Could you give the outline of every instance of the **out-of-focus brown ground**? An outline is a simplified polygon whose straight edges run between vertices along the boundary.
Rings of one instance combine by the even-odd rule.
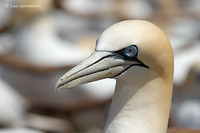
[[[200,133],[200,130],[196,129],[191,129],[185,128],[181,129],[177,128],[169,128],[167,132],[168,133]]]

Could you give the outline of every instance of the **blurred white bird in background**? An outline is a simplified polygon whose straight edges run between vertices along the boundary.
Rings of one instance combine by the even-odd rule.
[[[20,32],[18,30],[17,35],[18,49],[17,54],[18,54],[34,64],[45,66],[52,66],[52,67],[68,65],[72,65],[76,64],[86,57],[91,53],[89,52],[85,50],[85,51],[71,42],[64,40],[59,39],[58,35],[56,34],[57,32],[54,25],[53,24],[51,19],[53,19],[53,18],[47,15],[44,16],[39,17],[35,20],[34,20],[22,28]]]
[[[0,104],[0,127],[19,127],[23,125],[24,123],[24,118],[26,114],[26,107],[27,107],[25,99],[14,89],[16,88],[14,88],[1,78],[3,71],[2,66],[0,66],[0,99],[1,97]],[[10,53],[14,48],[14,40],[12,35],[10,34],[5,33],[0,36],[0,55]]]
[[[65,1],[63,0],[62,3],[62,7],[68,11],[72,12],[72,13],[81,15],[86,16],[90,16],[97,17],[97,16],[105,18],[106,17],[111,17],[112,19],[116,18],[116,14],[117,15],[121,17],[143,19],[145,19],[151,16],[153,12],[153,8],[149,1],[145,0],[133,0],[135,1],[130,0],[126,0],[126,2],[122,1],[112,1],[103,0],[99,1],[89,0],[78,0],[80,1],[69,0]]]
[[[3,127],[18,127],[23,125],[24,123],[24,119],[26,112],[26,107],[25,100],[19,93],[15,91],[15,89],[11,87],[11,86],[1,79],[0,80],[0,98],[1,96],[0,105],[0,126]]]
[[[200,60],[200,39],[199,41],[200,34],[200,30],[199,19],[194,17],[186,16],[180,16],[172,19],[168,27],[167,32],[174,51],[174,85],[173,98],[171,112],[172,125],[175,127],[183,127],[200,128],[200,97],[199,80],[197,74],[199,70],[197,65]],[[185,8],[189,7],[189,4],[184,5],[180,8]]]
[[[188,17],[181,17],[173,19],[170,23],[167,31],[169,38],[170,41],[174,50],[175,61],[174,71],[174,83],[177,85],[184,84],[182,83],[186,80],[189,70],[194,63],[200,60],[200,42],[198,39],[198,38],[200,35],[200,29],[199,20]]]
[[[78,32],[77,28],[73,24],[78,25],[81,34],[83,28],[85,27],[89,28],[86,19],[81,22],[81,18],[77,24],[77,18],[73,18],[68,15],[58,12],[54,14],[42,14],[38,17],[32,18],[32,20],[27,22],[23,27],[18,27],[12,32],[15,36],[16,43],[16,48],[13,53],[26,60],[32,64],[45,67],[49,67],[70,66],[75,65],[85,58],[91,54],[92,49],[83,48],[83,46],[77,45],[72,42],[74,38],[75,39],[77,34],[74,33],[72,28],[75,27],[75,32]],[[114,92],[115,81],[111,79],[107,79],[99,81],[78,87],[78,88],[82,88],[74,91],[69,92],[65,92],[61,94],[52,94],[52,90],[59,75],[55,74],[49,75],[47,76],[43,75],[31,74],[21,71],[11,70],[8,68],[3,68],[2,77],[24,95],[29,98],[37,100],[42,98],[44,102],[50,100],[54,101],[51,105],[63,107],[62,105],[71,104],[75,104],[78,100],[85,101],[82,99],[95,99],[98,101],[104,101],[110,99]],[[60,24],[55,21],[56,17],[60,20],[62,16],[66,23],[62,26],[66,26],[62,29],[61,33],[66,34],[70,34],[69,39],[63,38],[59,36],[59,31],[60,27],[56,28]],[[90,33],[96,36],[93,29]],[[94,91],[94,86],[99,91]],[[70,28],[69,29],[69,33],[66,27]],[[108,25],[110,22],[108,20]],[[49,100],[44,100],[47,98]]]
[[[199,128],[200,126],[200,77],[200,61],[198,61],[191,67],[186,80],[185,81],[183,85],[179,86],[176,87],[174,91],[174,95],[171,112],[172,118],[174,122],[174,126],[180,127],[184,127]]]

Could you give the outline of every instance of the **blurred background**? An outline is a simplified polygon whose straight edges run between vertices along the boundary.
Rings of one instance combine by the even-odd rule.
[[[175,59],[174,86],[174,90],[170,118],[169,127],[200,128],[200,13],[200,0],[99,0],[0,0],[0,99],[0,133],[85,133],[101,133],[103,129],[108,113],[109,108],[115,85],[115,80],[111,79],[107,79],[80,86],[75,89],[61,91],[53,93],[54,87],[58,78],[71,68],[89,56],[95,47],[96,40],[105,29],[116,22],[129,19],[140,19],[149,21],[159,26],[168,36],[173,47]]]

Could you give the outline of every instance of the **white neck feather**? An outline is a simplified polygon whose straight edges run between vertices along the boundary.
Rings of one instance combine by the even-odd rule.
[[[170,106],[171,102],[172,86],[172,82],[170,86],[160,77],[156,73],[150,69],[136,67],[136,68],[129,70],[117,79],[117,83],[116,88],[108,118],[104,131],[106,133],[166,133],[169,115]]]

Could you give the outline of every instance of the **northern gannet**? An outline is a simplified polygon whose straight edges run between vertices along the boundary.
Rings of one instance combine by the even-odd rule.
[[[74,87],[86,83],[106,78],[112,78],[116,79],[116,84],[115,93],[112,102],[108,118],[104,129],[104,133],[166,133],[172,94],[173,74],[173,51],[167,36],[156,26],[150,22],[138,20],[126,20],[113,25],[103,32],[97,41],[95,51],[84,61],[62,76],[57,83],[56,90],[60,90]]]

